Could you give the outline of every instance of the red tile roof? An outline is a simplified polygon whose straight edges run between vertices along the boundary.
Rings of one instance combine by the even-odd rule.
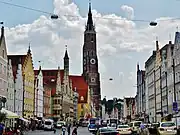
[[[56,69],[52,70],[54,69],[44,69],[46,70],[42,70],[43,76],[43,82],[46,86],[47,83],[49,85],[53,85],[54,86],[51,90],[51,94],[52,96],[55,95],[56,91],[56,82],[58,70]],[[61,83],[63,84],[64,70],[60,70],[61,79]],[[36,75],[37,75],[39,70],[34,70],[35,74]],[[51,81],[54,80],[53,82]]]
[[[22,64],[23,65],[27,55],[8,55],[8,60],[11,59],[11,61],[13,72],[14,79],[16,79],[17,70],[18,68],[18,64]]]
[[[71,81],[72,79],[72,83],[73,91],[76,86],[76,91],[78,92],[79,96],[78,103],[87,103],[88,95],[88,85],[85,81],[83,76],[71,75],[70,76]],[[84,97],[84,99],[82,102],[81,97]]]

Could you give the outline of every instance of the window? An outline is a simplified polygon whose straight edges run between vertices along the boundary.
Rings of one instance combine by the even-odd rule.
[[[0,73],[2,73],[2,64],[0,62]]]
[[[5,51],[3,49],[2,56],[4,59],[5,57]]]

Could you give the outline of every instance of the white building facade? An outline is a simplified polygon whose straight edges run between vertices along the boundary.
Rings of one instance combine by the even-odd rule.
[[[35,79],[35,100],[34,104],[35,102],[34,108],[35,106],[34,111],[35,109],[34,113],[35,113],[34,115],[39,118],[42,118],[43,116],[43,102],[44,98],[43,93],[44,93],[43,82],[43,76],[41,68],[41,65],[38,72],[38,73]]]
[[[15,114],[16,112],[19,116],[23,116],[23,81],[22,68],[22,64],[18,64],[18,65],[15,81]]]
[[[1,28],[0,44],[0,97],[4,97],[4,99],[7,97],[7,75],[8,65],[7,52],[5,39],[4,32],[4,27]],[[6,100],[2,101],[4,102]]]
[[[155,80],[155,63],[156,55],[156,51],[153,51],[153,53],[145,63],[145,69],[146,73],[145,73],[146,89],[146,96],[147,94],[146,103],[147,101],[146,106],[146,113],[147,113],[149,117],[149,121],[151,122],[155,122],[155,86],[154,88],[155,82],[154,84]]]
[[[15,111],[14,108],[15,105],[14,102],[15,104],[14,99],[14,79],[12,67],[11,60],[10,58],[8,61],[8,72],[7,70],[8,74],[8,81],[7,96],[7,104],[6,108],[10,111],[14,112]]]

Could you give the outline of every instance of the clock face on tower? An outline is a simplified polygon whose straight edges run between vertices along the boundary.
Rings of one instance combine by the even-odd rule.
[[[93,57],[90,61],[91,64],[95,64],[96,62],[96,61]]]

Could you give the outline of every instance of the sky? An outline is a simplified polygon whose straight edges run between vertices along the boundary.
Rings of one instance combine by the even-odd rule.
[[[176,19],[172,21],[172,18],[179,18],[179,10],[180,0],[153,0],[149,1],[145,0],[115,0],[111,1],[107,0],[91,0],[92,4],[93,19],[96,27],[97,35],[97,44],[99,63],[99,67],[101,78],[101,85],[102,99],[105,95],[109,99],[114,97],[121,98],[125,96],[135,96],[136,92],[136,66],[138,62],[141,69],[144,69],[144,64],[155,48],[155,41],[157,36],[161,47],[165,45],[170,40],[174,41],[174,35],[180,25],[180,20]],[[68,49],[70,60],[70,74],[82,74],[82,54],[83,36],[85,25],[87,20],[88,6],[88,0],[33,0],[29,1],[19,0],[0,0],[0,5],[1,9],[0,16],[0,21],[4,21],[6,39],[8,54],[22,54],[26,53],[30,42],[33,55],[34,68],[38,67],[38,61],[41,61],[42,68],[50,68],[57,69],[59,65],[63,69],[63,58],[66,44],[68,45]],[[50,14],[41,13],[5,4],[1,2],[7,2],[53,13],[58,15],[60,19],[54,20],[50,19]],[[156,27],[149,26],[149,21],[155,21],[159,23]],[[135,20],[145,20],[140,22]],[[113,77],[112,81],[108,80]]]

